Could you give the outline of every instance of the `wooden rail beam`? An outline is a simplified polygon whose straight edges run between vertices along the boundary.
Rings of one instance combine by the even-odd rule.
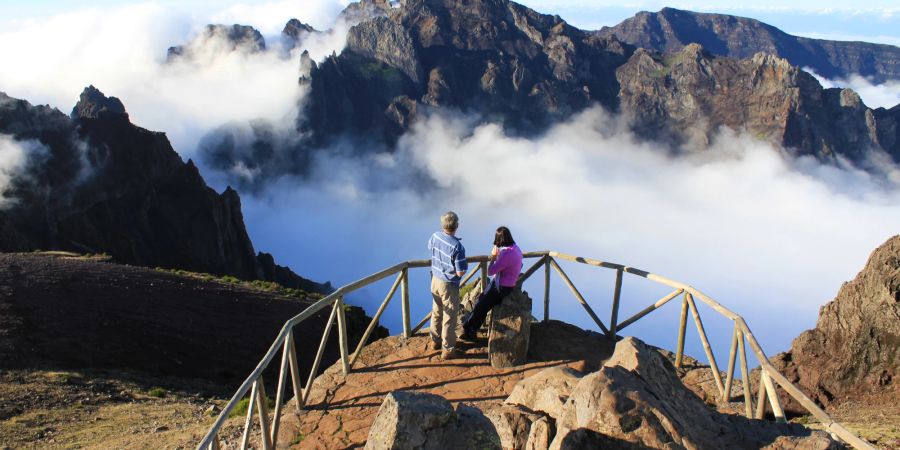
[[[736,322],[733,328],[733,335],[730,348],[728,367],[726,373],[727,374],[724,389],[724,394],[723,398],[725,402],[729,402],[731,398],[731,391],[734,378],[734,372],[737,353],[737,343],[740,331]]]
[[[578,301],[579,301],[594,321],[603,332],[608,335],[609,331],[599,318],[594,312],[577,289],[572,282],[554,259],[550,258],[550,262]]]
[[[397,277],[384,300],[379,307],[359,342],[352,356],[350,363],[351,369],[355,363],[362,349],[377,325],[386,308],[392,299],[403,278],[403,273],[400,273]]]
[[[327,343],[328,338],[334,322],[338,307],[339,302],[335,302],[326,324],[318,350],[309,374],[308,380],[303,391],[303,405],[307,402],[312,389],[312,384],[318,371]]]
[[[279,370],[278,383],[276,393],[275,408],[270,433],[270,437],[273,447],[277,446],[277,435],[280,424],[280,419],[285,393],[287,381],[287,377],[289,370],[289,355],[290,349],[289,347],[290,339],[285,339],[282,351],[282,356]]]
[[[682,289],[676,289],[651,305],[622,322],[618,326],[618,331],[622,330],[628,326],[664,305],[671,300],[684,292]]]
[[[267,399],[264,386],[263,377],[261,376],[256,382],[258,386],[256,393],[255,403],[259,413],[259,420],[261,440],[263,450],[272,450],[273,448],[269,433],[269,417]],[[248,408],[253,409],[252,401]]]
[[[692,314],[706,354],[708,359],[715,382],[720,394],[720,399],[725,397],[723,384],[719,370],[701,319],[698,311],[690,293],[686,293],[686,298]]]

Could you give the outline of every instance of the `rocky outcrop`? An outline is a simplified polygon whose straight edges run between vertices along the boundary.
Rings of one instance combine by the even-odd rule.
[[[128,115],[122,102],[117,97],[107,97],[92,85],[83,91],[78,102],[70,115],[72,119],[119,119],[128,121]]]
[[[523,391],[533,391],[535,395],[511,395],[507,401],[534,411],[546,411],[555,422],[556,433],[549,447],[555,449],[597,448],[610,446],[614,448],[834,448],[841,447],[824,433],[810,431],[800,426],[747,420],[739,416],[718,413],[707,405],[682,384],[668,360],[660,353],[635,338],[626,337],[617,344],[615,352],[599,371],[579,377],[569,393],[563,392],[559,389],[573,384],[572,374],[563,372],[537,374],[543,380],[540,384],[523,379]],[[555,395],[566,402],[560,409],[554,401],[554,408],[542,408],[539,402]],[[542,384],[555,386],[554,393],[538,394],[534,388]]]
[[[692,43],[677,53],[663,55],[640,49],[616,72],[621,88],[619,95],[622,110],[630,119],[634,130],[642,137],[683,145],[690,149],[706,149],[721,127],[745,131],[751,135],[773,141],[797,155],[813,155],[823,161],[834,161],[839,155],[853,161],[864,161],[872,149],[881,149],[879,134],[880,125],[873,111],[865,106],[855,92],[847,89],[823,89],[813,77],[783,59],[763,54],[742,60],[712,56],[701,46]],[[892,153],[893,146],[883,149]]]
[[[154,267],[158,266],[249,279],[279,280],[289,287],[318,290],[323,288],[277,265],[270,255],[256,254],[243,222],[240,199],[236,191],[227,187],[220,195],[208,187],[192,161],[183,162],[163,134],[149,131],[131,124],[122,102],[105,96],[93,86],[83,93],[70,118],[57,110],[2,96],[0,104],[0,132],[20,141],[32,142],[47,148],[47,158],[16,177],[9,195],[19,199],[11,208],[0,211],[0,251],[67,250],[85,253],[108,253],[118,262]]]
[[[295,18],[291,18],[285,25],[282,31],[282,37],[287,44],[287,47],[292,49],[298,44],[299,44],[304,37],[317,32],[315,28],[308,24],[302,22]]]
[[[169,61],[181,58],[191,58],[201,51],[229,52],[238,51],[246,53],[254,53],[261,52],[266,50],[265,40],[259,31],[250,26],[236,24],[232,25],[210,24],[205,27],[191,42],[185,45],[170,47],[167,52],[167,57]]]
[[[365,448],[373,450],[387,449],[398,450],[459,448],[500,449],[500,443],[490,421],[477,409],[460,403],[455,411],[448,400],[433,394],[404,391],[395,391],[387,394],[370,429]]]
[[[499,368],[514,367],[526,363],[528,353],[531,323],[533,319],[531,314],[532,304],[530,297],[520,289],[516,289],[504,298],[501,303],[493,308],[488,344],[489,357],[492,367]]]
[[[637,47],[664,52],[678,52],[691,43],[698,43],[715,55],[737,58],[749,58],[759,52],[770,54],[786,59],[792,66],[809,67],[821,75],[830,78],[847,78],[853,74],[859,74],[878,83],[893,79],[900,79],[900,48],[889,45],[860,42],[833,41],[798,37],[786,33],[770,25],[748,18],[720,14],[700,13],[669,8],[664,8],[658,12],[641,12],[617,25],[599,30],[597,36],[614,37]]]
[[[794,341],[789,351],[772,359],[776,367],[813,399],[826,406],[831,406],[859,396],[874,394],[887,402],[900,400],[900,235],[891,238],[872,253],[866,265],[854,280],[843,285],[834,300],[823,306],[815,328],[804,332]]]

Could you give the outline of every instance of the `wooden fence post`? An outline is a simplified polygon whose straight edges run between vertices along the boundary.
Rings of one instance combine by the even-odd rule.
[[[686,291],[683,298],[680,319],[676,350],[675,367],[680,368],[682,364],[685,340],[688,306],[687,297],[689,295]]]
[[[620,268],[616,270],[616,276],[614,292],[609,330],[612,338],[616,337],[618,318],[619,305],[621,292],[623,273],[623,269]]]
[[[404,267],[402,271],[401,298],[402,310],[402,317],[403,337],[408,339],[411,335],[410,324],[409,293],[409,272],[408,267]]]
[[[543,322],[546,323],[549,321],[550,289],[550,273],[551,269],[549,261],[549,256],[546,256],[544,266],[544,279],[545,283],[544,290],[544,301]]]

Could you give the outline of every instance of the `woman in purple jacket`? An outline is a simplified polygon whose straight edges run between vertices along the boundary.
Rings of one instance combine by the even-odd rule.
[[[480,295],[472,313],[463,325],[464,331],[462,338],[470,341],[474,340],[476,331],[482,326],[488,312],[497,305],[515,288],[522,266],[522,252],[513,239],[510,231],[506,226],[501,226],[496,230],[490,263],[488,267],[488,275],[494,277],[493,281],[489,286],[488,290]]]

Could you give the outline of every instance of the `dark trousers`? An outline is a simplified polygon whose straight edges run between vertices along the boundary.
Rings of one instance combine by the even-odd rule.
[[[486,293],[481,294],[475,306],[472,313],[463,326],[467,334],[472,333],[480,329],[484,322],[488,312],[496,306],[500,304],[505,297],[513,291],[514,287],[502,287],[491,289]]]

